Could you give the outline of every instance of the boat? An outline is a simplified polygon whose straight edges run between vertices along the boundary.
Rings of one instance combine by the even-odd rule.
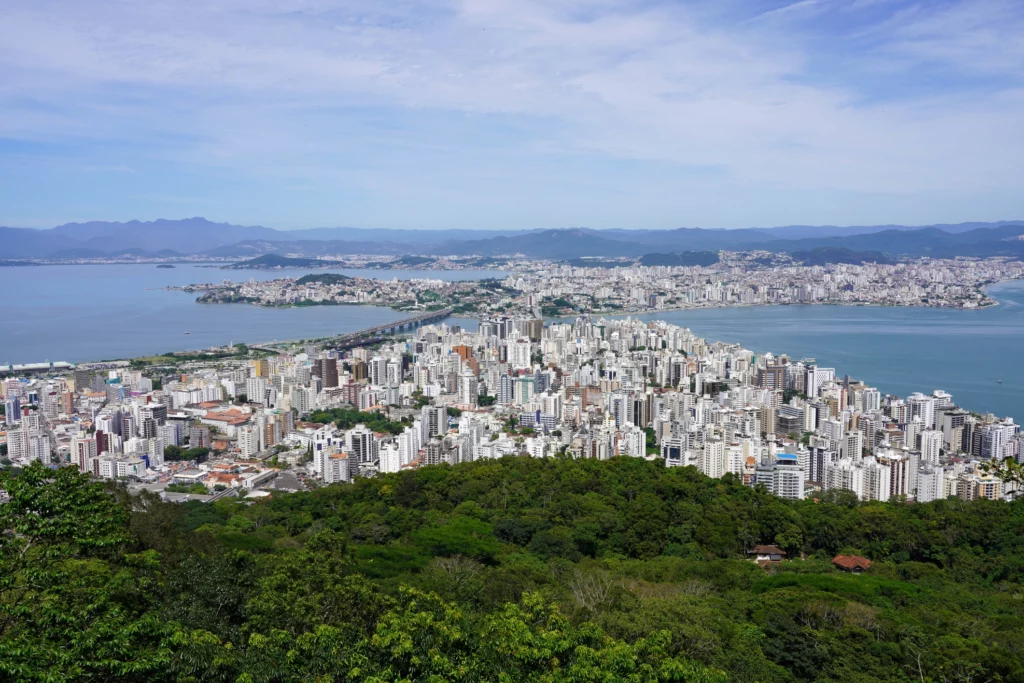
[[[187,331],[184,332],[185,335],[189,335],[191,333]]]
[[[999,379],[995,381],[1000,384],[1001,384],[1003,380]]]

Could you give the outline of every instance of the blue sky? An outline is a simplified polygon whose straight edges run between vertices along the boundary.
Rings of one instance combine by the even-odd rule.
[[[1024,3],[1019,0],[799,0],[616,1],[508,0],[357,2],[313,0],[4,0],[0,10],[0,225],[46,227],[67,221],[171,218],[201,215],[213,220],[285,228],[333,226],[458,228],[643,227],[738,227],[795,224],[911,224],[1024,218]]]

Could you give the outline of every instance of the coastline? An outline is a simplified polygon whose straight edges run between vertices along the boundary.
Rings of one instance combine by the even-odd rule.
[[[861,301],[846,302],[842,301],[780,302],[740,303],[712,303],[704,305],[680,305],[661,308],[652,308],[631,310],[600,308],[584,311],[573,311],[544,317],[561,319],[582,315],[621,316],[640,315],[710,309],[785,306],[810,306],[920,308],[971,311],[990,309],[999,305],[999,301],[988,293],[987,288],[1007,282],[1024,281],[1024,278],[1011,278],[983,284],[975,291],[983,297],[975,306],[953,306],[935,305],[918,302],[908,303]],[[207,300],[201,301],[201,297],[196,299],[198,303],[215,304],[246,303],[264,308],[292,308],[345,305],[358,306],[376,306],[387,305],[377,302],[338,302],[327,300],[280,304],[263,303],[258,300],[228,301]],[[494,315],[490,311],[470,310],[459,313],[469,316]],[[403,312],[419,312],[423,309],[392,309]],[[170,290],[189,291],[184,287],[166,287]],[[526,316],[531,314],[528,309],[521,313]],[[462,283],[480,282],[467,280]],[[500,314],[511,314],[506,311]]]
[[[901,308],[943,309],[953,311],[972,311],[992,309],[999,305],[999,301],[991,297],[992,304],[970,308],[958,307],[926,306],[838,302],[797,304],[783,303],[766,303],[673,307],[667,308],[631,311],[611,310],[600,310],[584,313],[575,313],[564,316],[544,316],[543,320],[552,320],[563,321],[583,315],[611,317],[649,316],[664,313],[705,310],[718,310],[734,308],[759,308],[804,306],[813,307]],[[196,303],[217,304],[247,304],[262,308],[309,308],[321,305],[326,306],[339,306],[387,308],[397,314],[426,312],[416,310],[406,311],[370,302],[365,303],[353,302],[324,303],[306,306],[288,305],[264,305],[247,302],[200,302]],[[338,335],[303,339],[286,339],[257,342],[242,342],[250,347],[276,345],[292,345],[304,342],[314,342],[327,341]],[[471,317],[479,315],[493,315],[492,313],[458,312],[448,317]],[[1009,282],[1024,282],[1024,279],[1011,279],[987,284],[985,288]],[[202,351],[202,349],[188,349],[178,353],[188,353]],[[130,361],[145,357],[145,356],[116,359]],[[532,315],[528,312],[524,312],[520,315]],[[515,312],[508,315],[519,315]]]

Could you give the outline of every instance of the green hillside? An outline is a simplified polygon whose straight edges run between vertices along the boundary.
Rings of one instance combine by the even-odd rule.
[[[175,505],[113,493],[65,468],[55,473],[34,465],[14,480],[0,474],[0,484],[13,498],[0,509],[0,667],[1,680],[213,681],[1024,681],[1024,503],[951,500],[919,505],[898,502],[860,504],[842,493],[820,501],[786,501],[726,479],[710,480],[691,468],[671,469],[641,460],[581,461],[521,458],[419,469],[247,504],[238,500]],[[746,559],[745,551],[757,543],[776,543],[795,558],[768,572]],[[862,576],[839,572],[829,563],[836,553],[864,555],[875,562]]]

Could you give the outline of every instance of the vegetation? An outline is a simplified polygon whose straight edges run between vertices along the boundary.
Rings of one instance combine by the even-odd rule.
[[[204,461],[209,453],[209,449],[204,447],[190,448],[186,449],[172,444],[164,447],[164,456],[167,461]]]
[[[170,492],[207,495],[209,492],[207,488],[203,483],[195,483],[193,484],[170,484],[166,486],[166,491]]]
[[[818,247],[807,251],[796,251],[791,254],[792,258],[806,266],[821,266],[829,264],[846,264],[861,265],[867,263],[873,263],[883,265],[895,263],[893,259],[879,251],[856,251],[841,247]]]
[[[234,346],[220,351],[178,352],[170,351],[160,355],[136,358],[130,359],[130,365],[134,368],[140,368],[153,365],[168,366],[182,362],[195,361],[209,361],[250,356],[250,348],[245,344],[235,344]],[[253,352],[255,357],[261,357],[266,354],[260,352]]]
[[[640,264],[646,266],[709,266],[718,263],[720,259],[718,252],[714,251],[685,251],[678,253],[650,253],[641,257]]]
[[[350,429],[361,423],[375,432],[398,434],[412,424],[412,419],[393,420],[379,411],[365,412],[356,409],[340,408],[336,408],[328,410],[318,410],[310,414],[308,421],[315,423],[325,424],[333,422],[341,429]]]
[[[53,472],[35,464],[16,477],[0,472],[0,485],[12,496],[0,511],[0,680],[243,681],[1024,681],[1024,502],[857,503],[849,494],[832,493],[819,501],[785,501],[731,479],[710,480],[692,468],[668,468],[633,457],[608,461],[511,458],[421,469],[247,503],[237,500],[173,505],[105,490],[68,467]],[[756,543],[777,543],[795,559],[768,573],[744,557]],[[864,555],[875,562],[863,576],[840,573],[829,562],[839,552]]]
[[[319,273],[317,274],[311,274],[303,276],[296,280],[296,285],[301,285],[317,283],[327,285],[331,285],[346,284],[354,279],[343,274],[329,273]]]
[[[794,389],[783,389],[783,404],[789,404],[793,398],[798,398],[803,400],[807,400],[808,396],[804,393]]]
[[[226,269],[263,269],[286,268],[333,267],[343,267],[347,264],[343,261],[302,257],[287,257],[276,254],[268,254],[257,257],[222,267]]]

